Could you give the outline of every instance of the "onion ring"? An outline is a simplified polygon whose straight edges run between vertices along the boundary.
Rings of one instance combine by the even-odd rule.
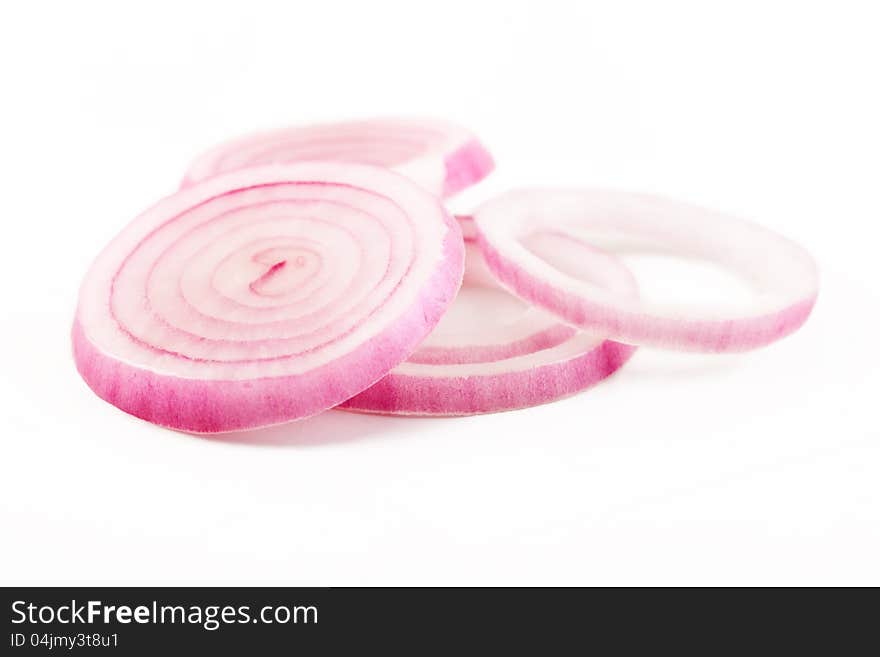
[[[598,332],[625,343],[704,352],[742,351],[764,346],[797,330],[809,316],[819,290],[816,264],[808,253],[786,238],[750,222],[661,197],[604,190],[525,190],[512,191],[484,204],[474,214],[478,243],[493,274],[518,296],[545,309],[573,325]],[[584,240],[602,249],[654,248],[714,262],[734,271],[750,284],[755,293],[751,307],[734,312],[710,308],[674,307],[621,296],[592,282],[575,279],[526,247],[522,240],[532,233],[551,230]]]
[[[462,128],[445,122],[389,119],[368,120],[300,126],[248,135],[220,145],[200,156],[191,166],[182,183],[184,187],[221,173],[257,165],[287,163],[302,161],[340,161],[367,164],[391,168],[408,177],[435,195],[448,197],[481,180],[493,170],[494,163],[491,156],[473,134]]]
[[[437,323],[456,294],[463,274],[463,243],[458,225],[431,194],[396,173],[371,166],[325,162],[256,167],[218,176],[170,195],[132,222],[99,255],[82,284],[72,335],[75,362],[83,378],[100,397],[131,414],[160,425],[196,433],[211,433],[254,428],[305,417],[334,406],[371,385],[408,356]]]
[[[609,376],[628,360],[635,348],[580,331],[562,323],[549,313],[523,303],[502,289],[489,272],[478,248],[466,236],[467,254],[464,282],[457,298],[444,318],[407,361],[398,366],[376,384],[340,405],[341,409],[395,415],[445,416],[467,415],[512,410],[550,402],[579,392]],[[601,282],[622,295],[635,294],[635,283],[628,271],[613,258],[594,253],[587,261],[582,275]],[[581,262],[582,253],[591,250],[585,245],[551,235],[539,235],[532,240],[531,247],[557,255],[565,249],[571,262]],[[472,222],[469,217],[459,217],[465,236],[471,232]]]

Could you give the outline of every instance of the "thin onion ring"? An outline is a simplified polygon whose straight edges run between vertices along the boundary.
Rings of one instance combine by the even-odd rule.
[[[410,358],[372,386],[341,405],[344,410],[395,415],[456,416],[513,410],[551,402],[584,390],[612,374],[630,358],[636,348],[573,329],[546,312],[519,302],[501,289],[493,279],[473,239],[468,237],[473,227],[470,217],[459,217],[467,245],[465,276],[461,291],[446,316]],[[545,251],[557,255],[562,248],[570,251],[570,260],[577,262],[583,254],[593,254],[583,272],[623,295],[636,294],[633,277],[616,259],[596,254],[583,244],[557,239],[543,247]],[[450,320],[457,320],[454,328],[449,327]]]
[[[289,127],[247,135],[218,145],[194,160],[184,178],[182,188],[218,174],[251,166],[309,161],[331,161],[360,163],[391,168],[408,177],[435,195],[448,197],[481,180],[493,170],[494,163],[490,154],[472,133],[454,124],[432,120],[396,119],[385,118]]]
[[[435,198],[399,174],[370,166],[322,162],[251,168],[211,178],[166,198],[134,220],[98,257],[83,282],[72,333],[75,362],[84,379],[100,397],[133,415],[164,426],[201,434],[254,428],[305,417],[330,408],[369,386],[408,356],[437,323],[459,288],[463,270],[463,246],[459,227]]]
[[[624,343],[706,352],[742,351],[764,346],[797,330],[808,317],[818,294],[818,272],[812,257],[799,246],[772,231],[746,221],[661,197],[604,190],[524,190],[510,192],[486,203],[474,213],[478,242],[491,270],[505,286],[519,296],[551,312],[570,324],[607,335]],[[729,312],[696,308],[670,308],[616,295],[589,282],[575,280],[523,246],[521,239],[536,230],[555,230],[611,250],[622,242],[664,249],[680,255],[709,260],[735,271],[751,283],[755,291],[754,304],[748,310]]]

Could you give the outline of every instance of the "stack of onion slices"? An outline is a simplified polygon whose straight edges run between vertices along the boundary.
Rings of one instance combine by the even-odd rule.
[[[818,278],[813,259],[796,244],[755,224],[663,198],[603,190],[518,190],[488,201],[467,217],[452,218],[440,200],[482,179],[492,168],[492,158],[475,137],[459,127],[435,122],[377,120],[291,129],[244,138],[211,150],[191,167],[181,189],[137,217],[99,255],[84,280],[72,332],[75,361],[81,376],[100,397],[138,418],[186,432],[211,433],[249,429],[300,419],[334,407],[385,414],[447,416],[503,411],[545,403],[579,392],[609,376],[630,358],[637,345],[712,352],[741,351],[766,345],[796,330],[807,319],[817,296]],[[679,304],[669,307],[640,300],[637,282],[613,253],[633,247],[659,249],[682,257],[709,260],[738,274],[754,291],[753,304],[733,311]]]

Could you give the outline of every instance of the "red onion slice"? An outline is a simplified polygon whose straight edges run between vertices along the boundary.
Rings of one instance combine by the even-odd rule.
[[[253,134],[220,145],[197,158],[184,178],[183,187],[218,174],[251,166],[306,161],[344,161],[392,168],[413,180],[435,195],[448,197],[481,180],[493,170],[494,163],[491,156],[472,133],[455,125],[437,121],[375,119],[369,120],[302,126]]]
[[[374,385],[341,405],[342,409],[398,415],[445,416],[485,413],[517,409],[549,402],[574,394],[606,378],[628,360],[635,348],[569,327],[547,312],[522,302],[502,289],[488,270],[479,249],[472,243],[467,245],[467,263],[462,288],[447,314],[411,357]],[[582,265],[583,275],[623,295],[634,294],[634,282],[628,271],[614,259],[597,253],[583,261],[580,256],[590,247],[551,234],[535,235],[529,243],[532,247]],[[472,223],[468,217],[460,217],[464,234],[469,234]]]
[[[191,432],[208,433],[247,429],[305,417],[331,407],[370,386],[410,354],[439,320],[461,284],[464,254],[460,228],[434,197],[401,176],[385,169],[353,164],[305,163],[252,168],[213,178],[167,197],[132,222],[98,257],[83,282],[73,332],[74,357],[81,375],[99,396],[127,412],[154,423]]]
[[[818,273],[813,259],[802,248],[774,232],[742,220],[661,197],[602,190],[522,190],[511,192],[484,204],[474,215],[479,244],[493,273],[512,291],[574,325],[601,332],[625,343],[712,352],[740,351],[760,347],[788,335],[802,325],[814,305],[818,289]],[[618,295],[602,286],[575,278],[527,247],[523,240],[535,231],[555,230],[608,250],[653,249],[716,263],[740,275],[755,292],[750,306],[732,312],[727,309],[667,306]]]

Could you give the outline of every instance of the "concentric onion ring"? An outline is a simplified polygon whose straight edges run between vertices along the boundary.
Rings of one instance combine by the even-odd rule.
[[[459,227],[433,196],[394,172],[368,166],[325,162],[250,168],[216,177],[171,195],[133,221],[99,256],[83,282],[73,332],[74,355],[81,375],[99,396],[129,413],[161,425],[193,432],[218,432],[252,428],[304,417],[332,407],[369,386],[408,356],[437,323],[459,287],[463,271],[463,245]]]
[[[601,332],[625,343],[712,352],[741,351],[763,346],[793,332],[805,322],[816,300],[819,278],[814,260],[802,248],[776,233],[740,219],[659,197],[602,190],[522,190],[510,192],[484,204],[474,215],[480,247],[492,272],[518,296],[538,305],[574,325]],[[535,232],[551,230],[573,235],[604,249],[650,248],[715,262],[744,277],[755,293],[751,307],[734,312],[715,309],[670,307],[621,296],[599,285],[574,278],[527,248],[522,239]]]
[[[438,121],[375,119],[368,120],[301,126],[249,135],[220,145],[201,156],[191,166],[184,179],[184,187],[218,174],[251,166],[307,161],[340,161],[367,164],[395,169],[437,196],[450,196],[484,178],[495,167],[492,157],[473,134],[458,126]]]
[[[467,254],[464,282],[457,298],[439,324],[407,361],[398,366],[376,384],[340,405],[342,409],[397,415],[444,416],[477,414],[517,409],[549,402],[574,394],[606,378],[628,360],[635,348],[574,329],[542,310],[524,303],[502,289],[488,270],[479,249],[466,236]],[[531,237],[530,248],[558,257],[566,256],[568,262],[581,269],[582,275],[624,296],[635,294],[635,284],[629,272],[613,258],[598,253],[583,244],[552,234],[539,234]],[[472,221],[467,217],[459,217],[464,234],[471,233]]]

